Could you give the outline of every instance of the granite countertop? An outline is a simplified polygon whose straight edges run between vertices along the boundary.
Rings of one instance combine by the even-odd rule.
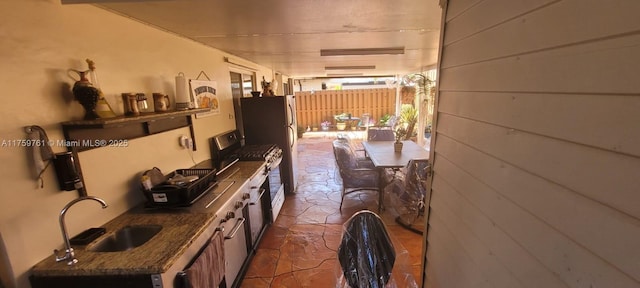
[[[55,262],[53,254],[33,267],[32,272],[33,276],[66,276],[99,275],[150,274],[160,274],[164,272],[180,257],[193,241],[203,233],[215,221],[217,210],[253,175],[262,167],[263,162],[250,161],[237,163],[218,177],[221,181],[217,189],[228,188],[209,209],[198,209],[194,207],[179,209],[167,209],[147,210],[141,206],[131,209],[101,226],[107,229],[107,233],[86,246],[73,246],[78,263],[70,266],[64,262]],[[147,225],[155,224],[163,226],[161,231],[143,245],[127,251],[117,252],[94,252],[86,249],[123,227],[130,225]]]
[[[129,225],[159,224],[163,227],[161,231],[147,242],[141,246],[128,251],[116,252],[94,252],[84,249],[92,245],[74,247],[76,257],[79,261],[74,265],[67,265],[66,261],[60,262],[55,262],[53,255],[42,261],[34,266],[33,275],[40,276],[66,275],[64,276],[96,275],[147,274],[158,274],[163,272],[173,263],[173,259],[187,248],[191,241],[201,234],[206,227],[213,221],[213,215],[207,214],[192,214],[188,213],[174,214],[165,213],[161,214],[146,214],[124,213],[103,226],[108,232],[97,240],[97,241],[123,227]]]

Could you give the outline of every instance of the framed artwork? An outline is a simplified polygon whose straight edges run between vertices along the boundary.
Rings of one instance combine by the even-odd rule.
[[[218,114],[220,113],[219,100],[217,93],[217,82],[208,80],[198,80],[190,79],[189,81],[190,89],[192,100],[195,105],[195,108],[207,108],[212,109],[208,112],[195,114],[197,117],[201,117]]]

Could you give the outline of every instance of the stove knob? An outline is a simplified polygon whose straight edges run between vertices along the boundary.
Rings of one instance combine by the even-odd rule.
[[[228,211],[230,212],[227,212],[225,219],[225,220],[229,220],[235,218],[235,213],[232,211]]]
[[[242,201],[237,201],[234,206],[236,208],[234,209],[239,209],[243,207],[244,206],[244,202]]]
[[[246,200],[251,198],[251,197],[250,193],[244,193],[242,197],[243,200]],[[255,189],[257,189],[257,186],[256,188],[252,187],[250,188]]]

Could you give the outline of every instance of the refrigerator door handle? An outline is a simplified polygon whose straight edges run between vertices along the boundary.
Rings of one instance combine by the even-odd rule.
[[[293,127],[294,126],[288,126],[288,129],[292,130],[288,133],[289,137],[289,144],[292,149],[295,144],[295,131]]]
[[[295,117],[294,110],[291,104],[289,104],[288,107],[290,111],[289,118],[289,122],[288,126],[290,127],[293,126],[295,121],[294,122]]]

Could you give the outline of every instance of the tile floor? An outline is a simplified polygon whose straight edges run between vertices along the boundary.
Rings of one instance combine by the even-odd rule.
[[[298,186],[296,194],[287,196],[280,215],[275,222],[268,228],[243,280],[241,287],[253,288],[268,287],[335,287],[341,272],[337,257],[337,251],[342,235],[342,224],[358,210],[367,209],[377,212],[377,192],[361,192],[350,194],[344,199],[342,214],[339,209],[341,194],[341,186],[332,151],[331,141],[336,138],[334,134],[319,134],[305,133],[305,137],[299,140],[299,155]],[[402,269],[410,274],[405,280],[413,278],[419,287],[421,274],[422,236],[397,225],[391,212],[388,208],[381,215],[393,240],[404,247],[404,253],[399,253],[394,269]],[[397,287],[411,287],[404,284]]]

